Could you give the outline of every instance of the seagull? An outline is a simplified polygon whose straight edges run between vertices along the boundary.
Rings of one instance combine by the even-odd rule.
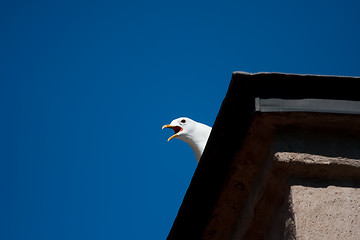
[[[171,136],[168,140],[169,141],[174,138],[177,138],[185,142],[190,145],[194,152],[197,161],[199,164],[200,159],[205,147],[210,134],[212,128],[204,124],[195,121],[189,118],[185,117],[181,117],[174,120],[169,124],[162,127],[162,129],[169,128],[173,130],[175,134]]]

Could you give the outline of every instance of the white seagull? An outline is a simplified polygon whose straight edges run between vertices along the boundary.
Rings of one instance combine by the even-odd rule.
[[[195,154],[197,162],[199,162],[202,154],[206,145],[208,139],[212,128],[204,124],[195,121],[189,118],[185,117],[181,117],[174,120],[169,124],[162,127],[162,129],[169,128],[173,130],[176,133],[167,140],[169,141],[174,138],[177,138],[186,142],[193,150]]]

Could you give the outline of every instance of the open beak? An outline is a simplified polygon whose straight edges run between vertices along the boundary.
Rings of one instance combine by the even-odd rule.
[[[181,127],[177,126],[168,125],[164,125],[162,128],[162,129],[167,128],[169,128],[173,130],[175,134],[173,135],[169,138],[168,137],[168,141],[169,141],[179,135],[177,134],[183,130]]]

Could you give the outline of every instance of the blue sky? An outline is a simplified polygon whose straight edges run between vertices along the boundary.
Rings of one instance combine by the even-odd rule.
[[[213,124],[227,90],[233,71],[266,72],[360,76],[360,1],[304,1],[175,1],[2,1],[0,8],[0,239],[165,239],[170,229],[197,164],[191,148],[179,140],[166,141],[171,134],[170,130],[161,131],[161,127],[177,117],[186,116],[209,125]]]

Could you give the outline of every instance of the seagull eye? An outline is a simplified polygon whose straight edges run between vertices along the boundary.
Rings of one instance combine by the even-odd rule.
[[[183,118],[180,122],[183,124],[187,123],[186,122],[185,118],[184,120]]]

